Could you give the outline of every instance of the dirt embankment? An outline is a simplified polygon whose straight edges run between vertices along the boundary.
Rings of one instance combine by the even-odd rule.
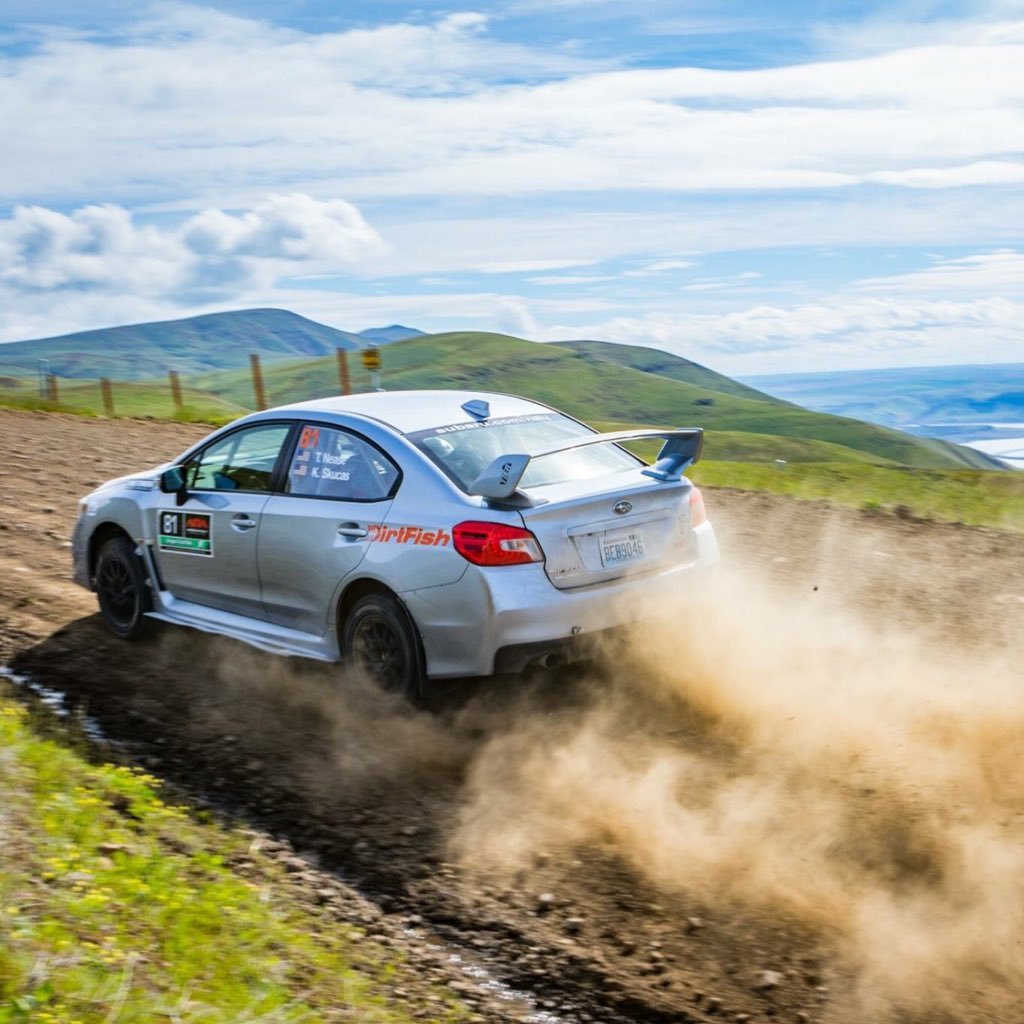
[[[1019,941],[1024,902],[1024,780],[1020,763],[1024,702],[1019,653],[1024,623],[1024,538],[984,530],[903,520],[748,494],[716,492],[707,499],[724,547],[727,569],[716,594],[667,610],[595,670],[550,678],[459,685],[426,714],[399,706],[329,668],[268,657],[237,644],[171,628],[143,648],[113,642],[96,623],[93,598],[70,584],[66,542],[77,498],[99,480],[169,458],[203,433],[202,428],[0,413],[0,443],[9,456],[0,475],[0,657],[87,708],[108,735],[199,802],[209,802],[311,854],[302,869],[316,887],[315,860],[383,908],[386,920],[410,925],[409,955],[435,936],[534,997],[534,1007],[517,1008],[474,990],[486,1019],[546,1011],[567,1020],[1016,1021],[1024,983]]]

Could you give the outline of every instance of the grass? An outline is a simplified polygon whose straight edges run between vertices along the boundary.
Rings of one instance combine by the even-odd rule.
[[[660,350],[639,346],[586,340],[553,343],[574,352],[581,357],[613,363],[704,387],[710,390],[782,405],[788,403],[689,360]]]
[[[139,771],[111,764],[93,765],[62,743],[41,734],[25,708],[0,692],[0,1008],[0,1024],[154,1024],[185,1020],[215,1024],[267,1024],[351,1020],[397,1024],[412,1018],[387,1000],[384,983],[406,968],[356,928],[331,921],[298,899],[277,865],[254,850],[249,837],[210,823],[203,823],[161,798],[158,780]],[[435,1021],[460,1021],[465,1015],[450,997],[442,995]],[[230,866],[248,864],[244,877]]]
[[[699,485],[771,493],[803,500],[824,500],[837,505],[1024,533],[1024,473],[1008,471],[931,470],[850,458],[847,449],[839,460],[820,457],[829,453],[824,442],[807,442],[807,449],[789,449],[786,438],[739,435],[735,441],[728,432],[707,432],[702,460],[686,474]],[[644,442],[626,445],[644,460],[654,461],[661,442]],[[604,422],[600,429],[625,429],[630,425]]]
[[[152,418],[215,424],[226,423],[251,411],[214,395],[183,387],[183,405],[180,409],[175,406],[168,384],[161,382],[115,382],[112,386],[115,416]],[[105,417],[106,413],[98,381],[60,381],[57,403],[40,397],[32,386],[0,390],[0,407],[37,411],[63,412],[94,417]]]
[[[1024,533],[1024,473],[968,470],[928,470],[899,466],[880,466],[847,462],[842,464],[790,463],[781,469],[773,466],[702,460],[689,474],[698,484],[767,492],[802,499],[823,499],[838,505],[912,515],[919,518],[989,527]]]

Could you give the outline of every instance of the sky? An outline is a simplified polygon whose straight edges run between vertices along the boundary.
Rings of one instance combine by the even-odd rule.
[[[348,331],[397,322],[427,330],[494,330],[543,341],[591,338],[663,348],[733,375],[951,363],[1024,361],[1024,0],[849,2],[776,0],[513,0],[448,4],[311,0],[134,3],[123,0],[0,0],[0,342],[255,305],[285,308]]]

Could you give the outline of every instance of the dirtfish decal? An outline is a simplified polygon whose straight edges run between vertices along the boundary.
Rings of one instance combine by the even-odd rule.
[[[427,530],[419,526],[388,527],[383,524],[369,524],[368,529],[371,540],[383,542],[403,544],[413,544],[421,546],[448,546],[451,541],[450,535],[442,530]]]

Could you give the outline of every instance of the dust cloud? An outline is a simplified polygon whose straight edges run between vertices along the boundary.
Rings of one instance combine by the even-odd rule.
[[[609,680],[593,686],[582,706],[511,715],[506,729],[495,729],[475,753],[452,846],[467,866],[510,873],[529,863],[537,852],[599,846],[625,861],[648,882],[665,890],[759,909],[812,927],[837,953],[851,979],[850,1019],[883,1021],[909,1014],[960,1014],[992,994],[1024,994],[1024,686],[1019,661],[1006,648],[984,656],[937,645],[932,624],[885,626],[810,590],[799,598],[764,579],[724,574],[708,600],[652,610],[624,648],[608,652]]]
[[[818,592],[764,575],[725,572],[702,600],[652,608],[623,643],[605,651],[600,667],[557,694],[558,680],[499,680],[467,688],[467,699],[425,714],[334,667],[275,658],[219,638],[198,649],[193,634],[168,632],[159,661],[193,668],[169,697],[183,709],[182,729],[200,749],[242,736],[233,760],[247,776],[283,786],[284,799],[331,834],[353,809],[376,805],[395,834],[412,822],[446,853],[473,873],[514,880],[543,850],[570,863],[583,848],[625,863],[644,885],[712,907],[724,923],[731,913],[792,923],[818,936],[844,981],[831,1003],[830,1018],[857,1021],[1014,1019],[1006,1010],[1024,990],[1024,689],[1020,663],[999,629],[987,648],[945,631],[930,605],[896,607],[885,594],[875,603],[862,580]],[[851,551],[831,529],[822,539],[825,560],[815,578],[837,579],[829,551]],[[855,596],[855,608],[830,596],[839,589]],[[385,847],[394,840],[383,826],[372,837]],[[886,574],[899,560],[880,559]]]
[[[417,784],[442,786],[460,772],[467,756],[465,746],[437,717],[422,713],[399,695],[384,692],[370,680],[345,667],[294,658],[272,657],[237,642],[213,636],[198,644],[194,633],[168,630],[161,638],[160,662],[172,665],[188,658],[197,668],[179,687],[186,686],[183,728],[192,744],[238,743],[235,761],[250,774],[270,772],[302,797],[306,809],[319,805],[325,809],[367,799],[375,791],[387,798]]]

